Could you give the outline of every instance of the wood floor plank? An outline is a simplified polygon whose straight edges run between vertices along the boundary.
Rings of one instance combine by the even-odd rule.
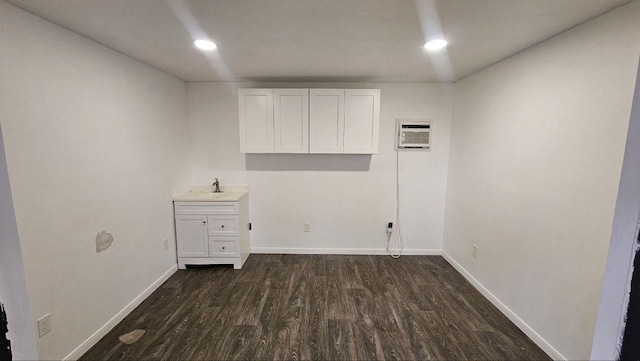
[[[317,276],[312,278],[307,299],[308,304],[308,315],[302,331],[301,360],[324,360],[328,359],[328,341],[327,300],[328,294],[326,277],[322,276]]]
[[[328,354],[330,360],[356,360],[355,344],[351,327],[351,321],[339,319],[330,319],[328,322],[329,350]]]
[[[418,314],[422,319],[422,324],[430,336],[430,340],[435,344],[443,355],[444,359],[455,360],[465,360],[466,358],[459,346],[455,336],[442,321],[436,311],[425,311]]]
[[[348,300],[345,289],[341,287],[342,283],[340,278],[327,276],[327,318],[335,320],[338,319],[348,320],[353,319],[355,315],[355,311],[353,303]]]
[[[211,279],[210,283],[213,283],[212,287],[216,290],[208,295],[208,305],[211,307],[223,307],[229,303],[229,298],[234,290],[234,287],[240,274],[235,272],[231,269],[214,269],[210,275]]]
[[[343,262],[339,262],[339,266],[340,278],[345,289],[362,289],[363,286],[358,267],[359,260],[352,258]]]
[[[238,316],[235,325],[241,326],[242,325],[249,325],[253,326],[257,325],[270,289],[266,284],[255,282],[253,283],[247,283],[247,290],[245,295],[240,299],[236,305],[238,309]],[[241,285],[245,283],[237,283]]]
[[[202,335],[207,333],[210,327],[212,322],[216,317],[221,308],[217,307],[211,307],[202,305],[203,306],[197,310],[196,315],[186,327],[180,342],[179,348],[171,354],[178,360],[189,360],[194,358],[193,356],[199,348],[202,343]]]
[[[288,289],[290,285],[291,280],[291,276],[293,265],[287,261],[287,258],[283,258],[278,262],[272,264],[268,273],[270,280],[271,287],[274,288]]]
[[[479,331],[490,332],[494,331],[493,327],[484,319],[466,299],[464,294],[458,292],[454,292],[444,289],[435,292],[439,292],[443,295],[444,301],[436,308],[442,312],[446,312],[450,314],[455,314],[459,317],[455,318],[461,328],[467,329],[473,331]],[[446,311],[442,311],[446,308]]]
[[[408,299],[402,298],[400,292],[397,288],[393,287],[388,289],[384,296],[384,303],[393,321],[392,326],[391,333],[389,329],[384,333],[383,342],[386,342],[386,347],[382,347],[385,352],[385,359],[414,360],[418,359],[414,353],[411,346],[410,328],[409,325],[411,321],[409,317],[416,317],[412,316],[407,317],[407,315],[419,312],[411,303]]]
[[[301,326],[305,324],[309,311],[308,305],[309,283],[308,262],[301,262],[293,264],[293,271],[291,275],[290,287],[281,306],[277,332],[277,344],[275,352],[275,359],[300,359],[302,350],[302,333]]]
[[[249,360],[254,346],[259,338],[259,336],[257,328],[253,326],[232,326],[225,335],[217,351],[212,359],[217,360]]]
[[[374,322],[375,317],[373,304],[374,300],[369,290],[364,289],[354,289],[350,291],[350,296],[353,300],[356,312],[354,321],[352,323],[352,328],[355,345],[357,359],[364,360],[384,360],[384,354]]]
[[[486,353],[494,356],[496,360],[536,360],[541,358],[545,359],[544,354],[537,353],[536,350],[531,350],[526,347],[522,347],[518,345],[511,339],[503,335],[491,332],[475,332],[474,335],[477,339],[480,346]]]
[[[312,255],[310,262],[311,268],[312,266],[313,274],[316,276],[326,276],[327,268],[326,259],[327,258],[321,255]]]
[[[214,319],[211,321],[209,330],[202,335],[202,342],[198,344],[195,354],[197,359],[206,360],[215,360],[220,351],[223,342],[235,324],[235,315],[237,314],[237,310],[232,307],[221,307]],[[167,358],[171,358],[169,354]]]
[[[254,347],[254,353],[251,359],[256,360],[274,360],[275,348],[277,340],[277,327],[279,319],[279,311],[282,305],[285,301],[285,293],[286,291],[280,288],[270,288],[261,313],[259,319],[257,328],[259,332],[259,339],[257,343]]]
[[[81,360],[285,360],[443,360],[494,359],[549,360],[548,356],[440,256],[404,256],[399,259],[383,256],[297,255],[251,255],[241,271],[226,267],[198,267],[178,271],[83,356]],[[144,336],[130,346],[120,342],[118,337],[136,329],[145,330]]]

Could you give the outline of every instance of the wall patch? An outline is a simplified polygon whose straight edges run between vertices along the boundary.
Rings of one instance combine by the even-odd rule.
[[[96,247],[96,253],[99,253],[108,249],[111,245],[114,239],[112,235],[112,234],[106,232],[106,231],[102,231],[97,234],[95,241]]]

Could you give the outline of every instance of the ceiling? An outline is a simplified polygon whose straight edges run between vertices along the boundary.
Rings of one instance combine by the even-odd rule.
[[[464,77],[563,31],[630,1],[626,0],[164,0],[7,0],[12,4],[141,61],[187,81],[218,81],[241,80],[277,81],[453,81]],[[446,50],[429,54],[422,46],[426,39],[442,35],[450,42]],[[193,38],[207,37],[218,43],[219,49],[206,55],[193,47]]]

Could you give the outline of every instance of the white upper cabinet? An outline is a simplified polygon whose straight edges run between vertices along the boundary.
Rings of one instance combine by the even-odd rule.
[[[275,153],[309,153],[309,93],[308,89],[274,89],[274,109]]]
[[[310,92],[310,153],[343,153],[344,145],[344,122],[345,90],[341,89],[311,89]]]
[[[346,89],[345,94],[344,141],[344,153],[359,154],[374,154],[378,152],[380,94],[380,90],[376,89]]]
[[[308,153],[331,154],[347,153],[354,154],[374,154],[378,152],[380,105],[380,89],[239,89],[240,144],[242,153]]]
[[[238,89],[239,98],[240,142],[241,153],[274,153],[274,134],[273,89]]]

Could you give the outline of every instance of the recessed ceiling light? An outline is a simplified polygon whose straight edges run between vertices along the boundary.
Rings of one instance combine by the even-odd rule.
[[[442,39],[434,39],[425,43],[424,48],[431,51],[435,50],[439,50],[446,47],[448,43],[446,40]]]
[[[194,43],[196,47],[202,50],[209,51],[214,50],[218,47],[217,46],[214,42],[207,40],[196,40]]]

